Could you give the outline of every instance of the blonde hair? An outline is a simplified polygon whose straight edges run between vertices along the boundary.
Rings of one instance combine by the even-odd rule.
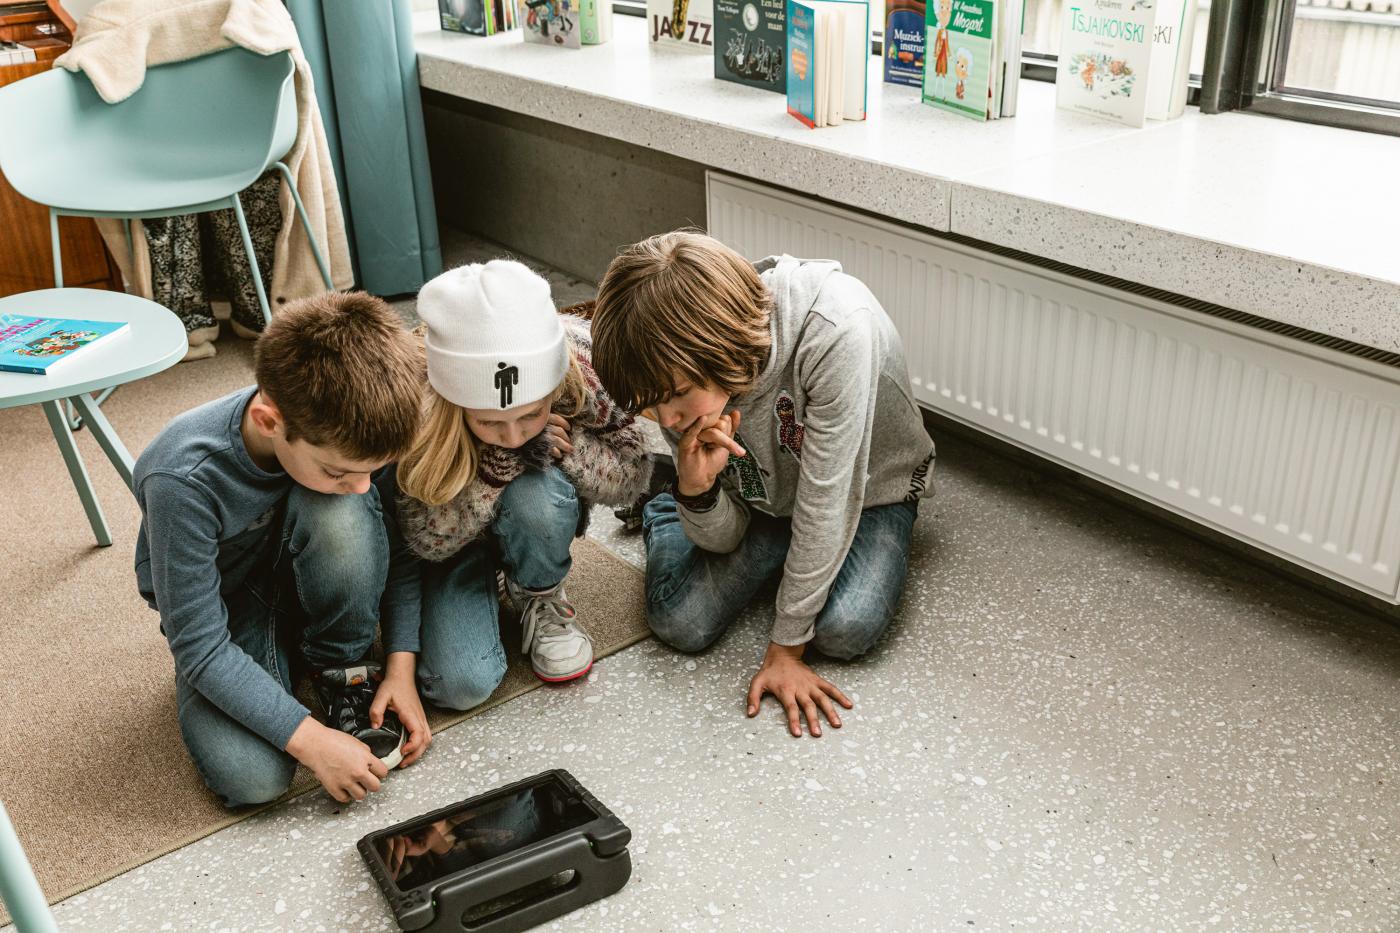
[[[409,496],[429,505],[439,505],[454,499],[477,474],[479,463],[477,441],[468,424],[465,409],[443,397],[429,386],[427,390],[422,425],[408,453],[399,461],[397,479],[400,490]],[[568,369],[562,382],[547,398],[553,411],[568,417],[578,416],[588,405],[590,394],[576,353],[570,344]]]
[[[772,343],[768,325],[773,300],[750,262],[712,237],[691,230],[657,235],[626,248],[613,260],[599,285],[592,326],[594,368],[607,393],[626,410],[636,412],[669,399],[680,381],[714,387],[734,396],[749,390],[767,362]]]

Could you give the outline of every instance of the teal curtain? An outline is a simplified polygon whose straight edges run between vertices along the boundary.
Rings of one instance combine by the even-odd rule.
[[[385,296],[414,292],[428,279],[440,273],[442,265],[423,120],[409,0],[285,0],[315,79],[317,96],[337,177],[357,283],[368,292]]]

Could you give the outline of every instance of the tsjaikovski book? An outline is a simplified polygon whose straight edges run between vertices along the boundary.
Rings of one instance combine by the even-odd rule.
[[[785,60],[786,26],[785,0],[714,0],[714,77],[780,93],[786,93],[786,73]]]
[[[1056,85],[1057,107],[1119,121],[1140,128],[1145,120],[1155,21],[1155,0],[1065,0]]]
[[[866,118],[869,41],[869,8],[865,0],[787,0],[787,112],[810,128],[839,125],[844,121],[860,121]]]
[[[25,316],[13,314],[0,314],[0,371],[36,374],[42,375],[90,347],[127,329],[127,322],[106,322]]]

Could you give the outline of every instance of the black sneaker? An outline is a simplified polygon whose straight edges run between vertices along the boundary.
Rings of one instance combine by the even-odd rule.
[[[367,663],[361,665],[323,670],[312,675],[313,686],[326,712],[328,725],[352,736],[366,744],[388,769],[394,769],[403,759],[404,728],[393,709],[386,710],[381,727],[376,729],[370,725],[369,713],[375,693],[383,677],[381,665]]]

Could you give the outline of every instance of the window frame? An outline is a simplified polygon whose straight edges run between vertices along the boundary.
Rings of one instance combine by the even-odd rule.
[[[1304,122],[1391,135],[1400,135],[1400,104],[1329,92],[1291,87],[1285,82],[1297,0],[1214,0],[1211,10],[1201,96],[1202,113],[1215,113],[1237,110],[1253,112]]]

